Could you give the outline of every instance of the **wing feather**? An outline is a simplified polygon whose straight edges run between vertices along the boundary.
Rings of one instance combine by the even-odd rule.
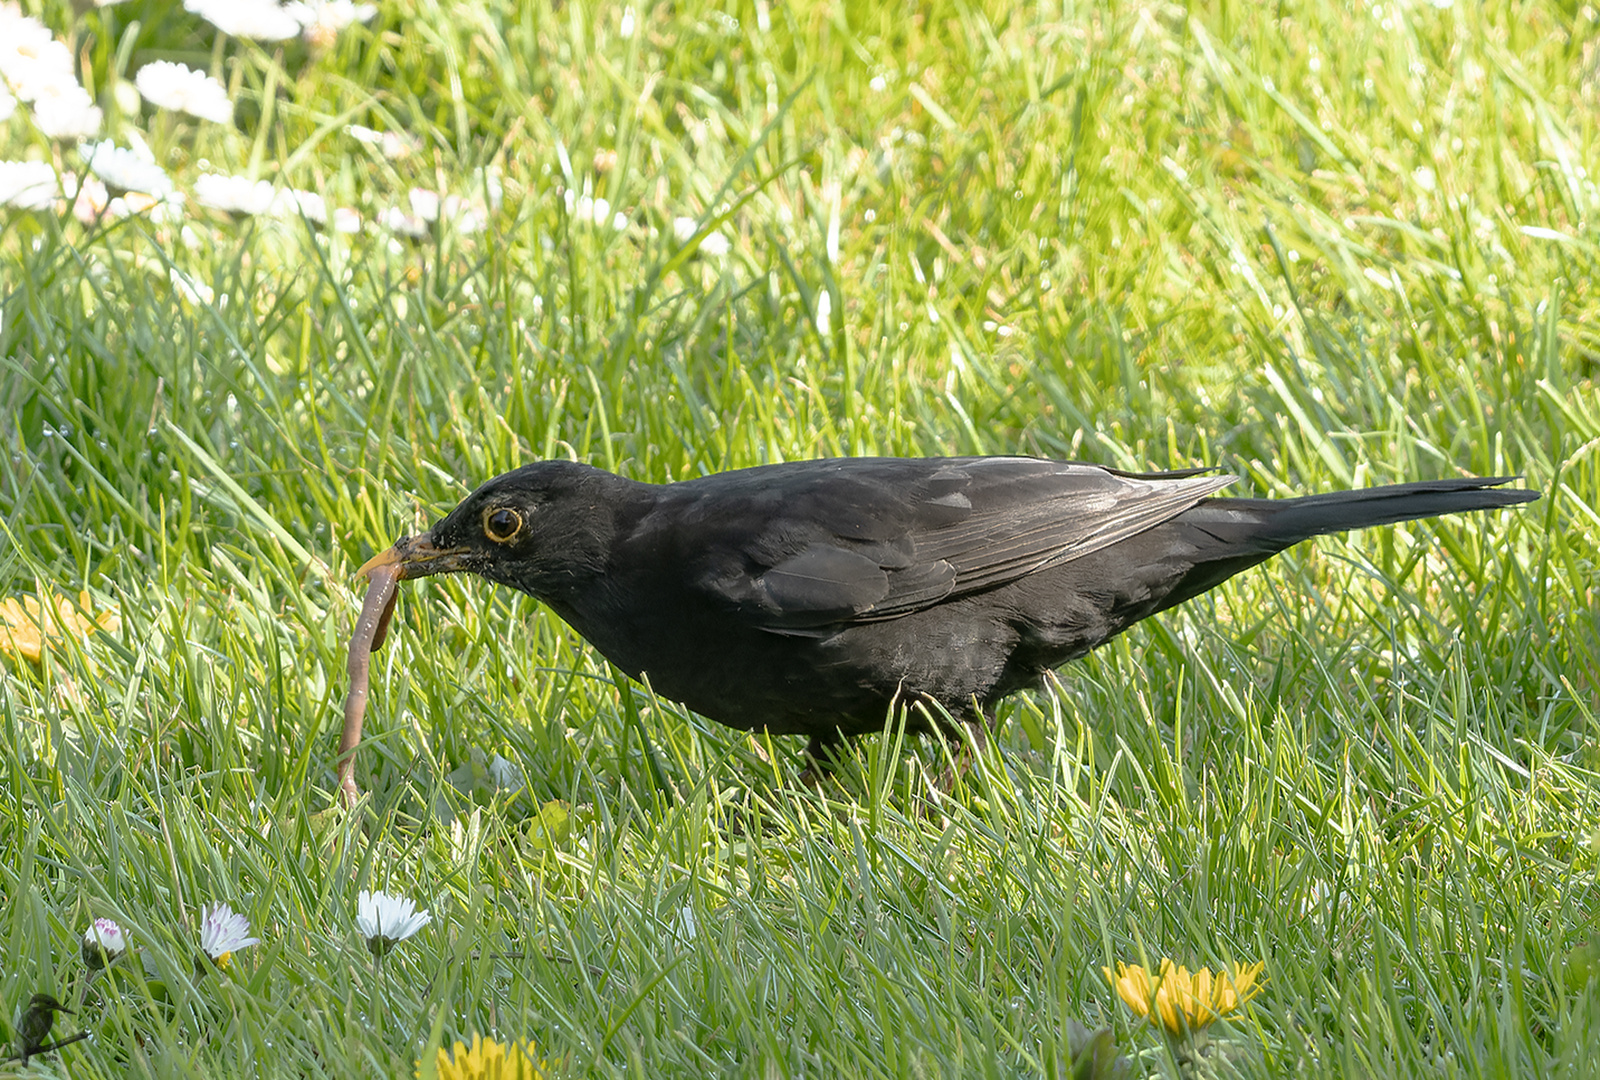
[[[729,541],[715,553],[701,586],[748,615],[754,624],[777,633],[813,635],[856,623],[896,618],[959,596],[990,589],[1105,548],[1169,520],[1235,480],[1232,476],[1199,473],[1129,474],[1090,465],[1026,458],[954,458],[950,459],[841,459],[835,462],[772,466],[671,486],[695,497],[692,514],[729,521]]]

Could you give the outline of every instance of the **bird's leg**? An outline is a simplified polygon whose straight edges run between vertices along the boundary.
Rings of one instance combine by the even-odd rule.
[[[958,721],[952,734],[957,736],[960,744],[954,749],[951,761],[938,780],[938,790],[945,794],[952,793],[960,780],[964,778],[974,762],[987,748],[989,732],[994,723],[993,713],[978,707],[975,701]]]
[[[839,760],[838,751],[842,749],[845,741],[836,729],[825,733],[819,733],[812,736],[802,754],[806,764],[799,776],[800,783],[808,787],[817,787],[834,770]]]

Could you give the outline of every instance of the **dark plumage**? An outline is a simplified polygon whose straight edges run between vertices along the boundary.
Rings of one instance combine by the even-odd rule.
[[[1536,491],[1492,489],[1508,478],[1438,480],[1280,500],[1212,498],[1235,478],[1197,472],[1132,474],[1091,465],[1025,458],[827,459],[757,467],[666,485],[639,484],[581,464],[553,461],[534,463],[486,482],[426,534],[403,539],[362,568],[386,567],[402,578],[465,570],[528,593],[547,604],[623,671],[704,715],[734,728],[809,735],[813,758],[839,738],[881,729],[891,705],[934,700],[982,734],[982,722],[1005,695],[1039,685],[1044,673],[1090,651],[1139,620],[1181,602],[1307,537],[1456,512],[1509,506],[1538,498]]]
[[[48,993],[35,993],[30,999],[29,1003],[20,1016],[17,1027],[17,1039],[19,1051],[15,1059],[19,1059],[26,1066],[32,1056],[55,1048],[45,1044],[54,1024],[56,1012],[73,1012]]]

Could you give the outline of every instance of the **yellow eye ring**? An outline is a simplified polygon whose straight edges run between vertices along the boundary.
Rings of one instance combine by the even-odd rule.
[[[506,507],[486,508],[483,518],[483,526],[486,537],[497,543],[508,543],[515,539],[522,529],[523,521],[521,514],[516,510]]]

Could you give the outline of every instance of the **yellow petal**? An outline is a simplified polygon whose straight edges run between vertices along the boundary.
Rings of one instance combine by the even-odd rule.
[[[1108,980],[1126,1005],[1137,1015],[1143,1017],[1149,1012],[1150,998],[1147,975],[1142,967],[1118,962],[1118,972],[1114,975],[1109,967],[1102,968]]]
[[[114,609],[99,613],[92,622],[86,614],[93,601],[86,589],[78,594],[78,607],[66,596],[10,598],[0,603],[0,650],[19,655],[36,662],[41,660],[46,640],[68,634],[83,636],[96,629],[114,631],[120,627],[120,619]]]
[[[459,1041],[455,1042],[449,1051],[441,1048],[436,1059],[437,1071],[441,1080],[540,1080],[545,1063],[534,1061],[529,1048],[520,1043],[504,1044],[494,1040],[484,1040],[480,1034],[474,1034],[471,1047]]]
[[[1156,1005],[1160,1022],[1168,1031],[1176,1035],[1184,1034],[1185,1027],[1181,1011],[1177,1003],[1175,995],[1169,987],[1165,986],[1157,992]]]
[[[1264,962],[1247,965],[1237,963],[1213,973],[1207,966],[1192,972],[1185,966],[1163,957],[1154,978],[1144,966],[1118,963],[1116,970],[1102,966],[1102,973],[1133,1013],[1163,1027],[1176,1036],[1186,1036],[1200,1030],[1233,1011],[1260,990],[1257,980],[1264,967]]]
[[[34,627],[13,625],[0,627],[0,649],[22,656],[34,662],[40,661],[42,657],[42,639],[38,630]]]
[[[1212,1006],[1213,980],[1209,968],[1202,968],[1194,975],[1186,1011],[1192,1027],[1203,1027],[1217,1018]]]
[[[1258,981],[1265,967],[1263,960],[1250,965],[1234,964],[1232,975],[1233,988],[1237,996],[1237,1005],[1245,1004],[1260,993],[1263,987]]]
[[[1214,1009],[1220,1015],[1224,1015],[1233,1011],[1238,1007],[1239,1001],[1236,985],[1234,979],[1226,970],[1218,972],[1215,988],[1213,992],[1212,1003]]]

